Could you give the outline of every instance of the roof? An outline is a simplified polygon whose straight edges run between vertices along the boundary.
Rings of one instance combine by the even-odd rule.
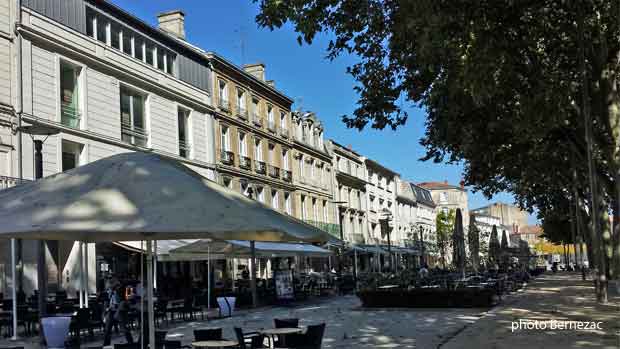
[[[430,193],[427,189],[421,187],[413,183],[410,183],[411,186],[416,196],[416,202],[424,204],[433,207],[437,206],[434,202]]]
[[[417,184],[419,186],[428,189],[432,190],[451,189],[455,189],[463,191],[465,191],[465,189],[459,186],[452,185],[447,183],[448,182],[422,182]]]
[[[399,176],[400,174],[384,166],[378,162],[374,160],[367,158],[366,157],[365,162],[367,163],[367,167],[369,163],[374,169],[380,169],[381,171],[391,173],[392,175]]]

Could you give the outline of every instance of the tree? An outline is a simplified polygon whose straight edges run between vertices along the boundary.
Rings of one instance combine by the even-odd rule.
[[[327,57],[333,59],[344,52],[357,56],[358,61],[347,70],[358,83],[354,88],[359,94],[357,110],[342,119],[350,127],[397,128],[408,120],[404,108],[410,104],[423,108],[427,112],[426,133],[421,143],[427,148],[426,160],[453,162],[463,161],[465,165],[464,178],[467,184],[489,196],[500,191],[513,192],[522,207],[530,209],[544,207],[548,213],[559,196],[589,207],[589,212],[602,212],[594,217],[588,250],[596,259],[600,277],[607,273],[620,277],[620,223],[606,233],[604,215],[611,208],[616,217],[620,216],[620,43],[620,2],[604,0],[582,1],[516,1],[504,0],[481,2],[438,0],[401,1],[391,0],[358,0],[294,1],[260,0],[261,12],[256,18],[259,25],[273,29],[291,21],[298,34],[298,43],[311,43],[317,33],[328,32],[334,36],[327,48]],[[567,194],[578,183],[582,187],[578,197]],[[575,179],[569,174],[571,166],[578,173]],[[614,263],[606,264],[604,257],[610,257]],[[588,163],[593,165],[589,174]]]
[[[450,247],[451,243],[451,239],[454,227],[455,217],[455,209],[451,209],[447,212],[441,210],[437,213],[436,220],[437,247],[440,254],[441,261],[444,268],[446,267],[446,260],[447,252]]]

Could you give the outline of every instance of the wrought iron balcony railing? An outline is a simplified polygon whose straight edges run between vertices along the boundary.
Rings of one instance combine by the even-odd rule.
[[[65,102],[61,102],[61,123],[66,126],[74,128],[80,128],[81,116],[81,111],[74,106],[70,104]]]
[[[292,180],[292,172],[288,170],[283,170],[282,179],[287,182],[291,182]]]
[[[218,102],[218,107],[223,110],[225,111],[229,111],[230,110],[229,101],[225,98],[220,98]]]
[[[185,141],[181,140],[179,140],[179,156],[183,157],[184,158],[188,158],[190,154],[191,149],[191,145]]]
[[[237,112],[237,117],[238,117],[244,120],[247,120],[248,116],[248,110],[243,107],[238,107]]]
[[[262,121],[260,117],[257,113],[253,113],[252,116],[252,120],[253,124],[254,124],[259,127],[262,127]]]
[[[305,222],[318,228],[339,239],[340,239],[340,225],[331,223],[327,223],[310,220],[305,220]]]
[[[269,120],[267,124],[267,128],[270,132],[274,133],[276,132],[276,128],[275,121],[271,120]]]
[[[279,178],[280,170],[279,168],[271,165],[268,166],[269,170],[269,176],[273,178]]]
[[[22,179],[6,176],[0,176],[0,190],[6,189],[22,184],[29,182],[31,181],[29,180]]]
[[[266,166],[265,162],[256,160],[258,161],[255,161],[255,172],[261,174],[265,174],[266,172]]]
[[[239,167],[243,169],[250,170],[251,170],[251,160],[249,157],[245,156],[240,156],[239,161]]]
[[[220,153],[220,159],[221,163],[228,165],[234,165],[234,153],[230,151],[222,150]]]

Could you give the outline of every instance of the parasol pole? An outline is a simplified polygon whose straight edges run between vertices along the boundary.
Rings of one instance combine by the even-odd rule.
[[[146,241],[147,255],[147,298],[148,302],[147,304],[148,308],[149,338],[150,347],[153,348],[155,347],[154,308],[153,303],[153,266],[152,243],[151,239]]]

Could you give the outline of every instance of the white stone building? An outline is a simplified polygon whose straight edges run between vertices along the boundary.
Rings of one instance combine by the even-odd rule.
[[[176,11],[159,15],[161,28],[154,28],[112,4],[103,1],[67,0],[60,2],[52,0],[23,0],[21,9],[16,8],[17,1],[0,0],[0,183],[0,188],[14,184],[20,178],[33,179],[33,143],[28,135],[14,133],[20,118],[23,125],[44,125],[58,130],[59,134],[49,137],[43,145],[43,175],[47,176],[115,154],[130,151],[149,151],[181,162],[209,178],[215,179],[213,123],[211,100],[211,71],[203,51],[186,42],[183,27],[183,13]],[[76,244],[69,242],[49,242],[47,247],[48,279],[50,290],[61,287],[74,295],[76,284]],[[23,289],[28,295],[37,287],[35,242],[20,241],[20,271]],[[0,241],[0,292],[9,292],[4,274],[9,272],[9,243]],[[94,244],[89,244],[89,266],[94,272],[96,254]],[[95,290],[95,273],[90,272],[89,292]]]
[[[399,175],[375,161],[365,158],[365,165],[367,173],[366,189],[366,193],[368,212],[368,238],[367,243],[383,245],[388,245],[388,239],[387,235],[382,236],[379,220],[384,219],[389,215],[389,225],[391,229],[390,238],[390,244],[394,246],[402,246],[405,234],[398,222],[398,219],[395,201],[396,197],[396,185],[395,178]]]
[[[415,246],[414,235],[417,229],[417,213],[418,207],[416,199],[416,194],[410,182],[401,179],[399,175],[395,178],[396,188],[396,202],[395,229],[398,233],[396,234],[401,238],[400,245],[403,246]]]

